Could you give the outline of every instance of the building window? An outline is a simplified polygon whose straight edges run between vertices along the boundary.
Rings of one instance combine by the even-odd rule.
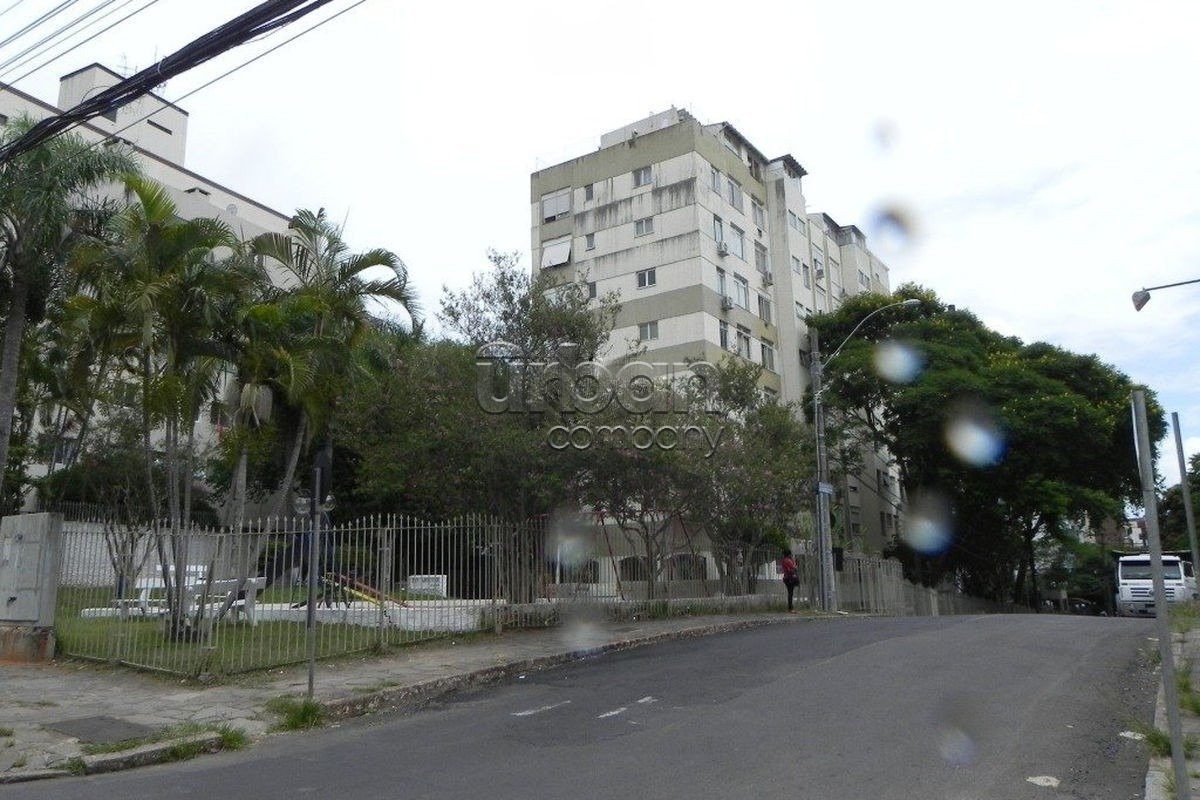
[[[587,291],[587,295],[589,300],[596,299],[597,295],[597,285],[595,281],[591,281],[586,283]]]
[[[569,235],[541,243],[542,249],[541,268],[548,268],[565,264],[570,261],[571,243],[571,237]]]
[[[812,253],[813,261],[813,265],[815,272],[815,278],[819,281],[825,277],[824,262],[823,254],[818,250],[814,249]]]
[[[787,213],[789,227],[795,230],[799,230],[799,219],[797,215],[793,212],[789,210]]]
[[[591,250],[595,249],[595,233],[589,233],[585,235],[585,250]]]
[[[728,241],[731,252],[738,257],[743,259],[745,258],[744,239],[744,232],[736,226],[731,225],[731,235]]]
[[[656,285],[656,270],[652,268],[637,272],[637,286],[639,289]]]
[[[721,269],[717,269],[717,291],[719,295],[723,297],[727,295],[727,279],[726,272]]]
[[[635,236],[642,236],[654,233],[653,218],[651,217],[647,217],[635,221]]]
[[[169,136],[173,134],[172,130],[163,125],[152,120],[147,120],[147,124],[152,127],[164,133]]]
[[[736,347],[737,353],[747,359],[751,359],[751,351],[752,341],[750,335],[749,329],[738,324],[736,332]]]
[[[729,327],[727,322],[723,320],[719,320],[719,343],[721,348],[725,350],[729,350]]]
[[[594,198],[594,184],[588,184],[585,188],[585,201],[592,201]]]
[[[659,339],[658,324],[657,320],[644,323],[640,323],[638,327],[639,335],[639,340],[644,341],[650,341]]]
[[[752,199],[752,203],[753,219],[755,224],[758,228],[763,229],[766,227],[765,216],[765,211],[763,207],[756,199]]]
[[[735,275],[734,280],[734,303],[744,309],[749,309],[749,285],[747,279]]]
[[[811,288],[811,271],[809,265],[805,264],[802,267],[802,276],[803,286],[806,288]]]
[[[772,324],[772,305],[770,300],[766,296],[758,295],[758,309],[760,318],[767,324]]]
[[[805,319],[806,315],[805,310],[805,306],[801,302],[797,301],[795,303],[795,312],[797,320],[802,321]]]
[[[759,272],[764,274],[769,271],[769,266],[768,253],[766,248],[761,242],[755,242],[754,248],[755,250],[755,261],[756,267]]]
[[[860,270],[858,271],[859,281],[860,285],[864,287],[870,287],[870,280],[866,273]]]
[[[805,220],[801,217],[797,217],[797,221],[796,230],[802,234],[802,235],[806,234],[806,224]]]
[[[724,232],[723,223],[720,217],[714,215],[713,220],[713,237],[716,242],[724,242]]]
[[[542,196],[542,204],[543,222],[548,223],[567,216],[570,212],[570,200],[571,190],[567,188]]]
[[[761,341],[761,359],[763,367],[771,372],[775,372],[775,354],[774,347],[766,341]]]
[[[646,185],[651,183],[651,168],[648,166],[644,166],[633,171],[633,184],[634,188]]]
[[[5,114],[0,114],[0,126],[7,125],[9,119]]]
[[[727,198],[730,204],[740,211],[743,210],[743,197],[742,188],[739,183],[731,178],[727,178],[727,183],[728,193]]]
[[[713,192],[720,196],[722,193],[721,174],[715,167],[711,167],[711,184]]]

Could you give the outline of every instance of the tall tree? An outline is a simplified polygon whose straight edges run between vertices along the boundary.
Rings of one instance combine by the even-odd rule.
[[[313,342],[307,353],[310,380],[296,385],[286,398],[299,409],[276,502],[280,509],[293,485],[304,441],[321,439],[331,451],[330,427],[339,404],[355,383],[367,375],[361,344],[374,323],[369,305],[378,303],[382,311],[407,315],[415,329],[421,326],[421,307],[409,280],[406,266],[394,253],[380,248],[354,254],[344,240],[342,229],[330,221],[322,209],[316,213],[302,209],[292,218],[289,234],[267,234],[254,239],[250,250],[280,272],[287,293],[279,301],[298,333]]]
[[[67,134],[54,138],[0,166],[0,274],[5,320],[3,342],[0,346],[0,467],[6,466],[19,379],[19,357],[26,326],[44,314],[46,299],[59,279],[71,246],[73,226],[85,192],[137,169],[125,148],[94,147],[79,137]],[[0,139],[2,144],[22,135],[34,124],[27,118],[9,123]],[[4,472],[0,468],[0,491]]]
[[[1026,344],[990,330],[968,311],[947,307],[931,292],[910,284],[897,289],[896,297],[921,299],[919,307],[896,309],[873,318],[845,348],[827,382],[827,403],[864,419],[897,460],[909,499],[909,533],[932,534],[925,539],[910,537],[896,544],[911,576],[930,583],[952,576],[965,588],[999,598],[1007,594],[1036,599],[1036,539],[1063,530],[1064,523],[1111,514],[1138,496],[1128,401],[1133,386],[1127,377],[1091,355],[1077,355],[1044,343]],[[868,313],[896,299],[867,293],[848,300],[836,313],[816,317],[813,322],[827,341],[839,341]],[[882,342],[922,367],[918,375],[899,378],[877,360]],[[1165,428],[1160,410],[1151,397],[1152,438],[1157,442]]]

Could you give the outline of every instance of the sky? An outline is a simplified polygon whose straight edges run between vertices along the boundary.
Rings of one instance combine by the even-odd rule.
[[[808,171],[804,186],[810,209],[861,227],[891,268],[892,286],[915,280],[1009,335],[1095,354],[1156,391],[1167,410],[1180,412],[1188,454],[1200,451],[1200,378],[1193,367],[1200,340],[1200,285],[1157,292],[1140,313],[1129,302],[1134,289],[1200,277],[1200,106],[1195,101],[1195,79],[1200,73],[1200,4],[1189,2],[804,2],[743,2],[731,6],[690,2],[420,3],[370,0],[181,103],[190,113],[187,166],[283,212],[325,206],[356,248],[385,247],[401,255],[431,317],[444,287],[461,288],[484,266],[487,248],[529,254],[529,173],[597,148],[601,134],[674,104],[706,122],[728,120],[770,157],[790,152]],[[95,60],[117,68],[143,67],[254,4],[249,0],[160,0],[145,11],[17,84],[20,89],[54,101],[59,76]],[[353,2],[336,0],[307,19],[172,80],[159,93],[172,100]],[[0,18],[0,39],[57,2],[26,0]],[[895,208],[913,222],[913,236],[890,236],[874,222]],[[1174,457],[1160,460],[1166,482],[1178,480]],[[23,40],[0,48],[1,60],[30,42]]]

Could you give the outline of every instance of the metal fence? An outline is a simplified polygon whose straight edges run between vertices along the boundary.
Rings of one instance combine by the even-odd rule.
[[[313,527],[311,518],[270,518],[246,524],[240,532],[194,524],[124,523],[98,516],[63,522],[61,570],[56,619],[59,648],[65,654],[192,676],[236,673],[306,661],[310,651],[318,658],[389,648],[425,639],[487,630],[549,626],[578,611],[616,618],[781,608],[786,598],[776,547],[741,545],[651,549],[649,554],[553,532],[543,519],[516,523],[477,514],[436,523],[401,515],[371,517],[344,524]],[[843,609],[884,614],[954,613],[960,608],[904,581],[897,562],[849,556],[839,576]],[[797,603],[803,606],[816,596],[816,558],[799,552]]]

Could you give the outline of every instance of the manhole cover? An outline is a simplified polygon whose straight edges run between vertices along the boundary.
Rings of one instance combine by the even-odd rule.
[[[105,744],[145,737],[154,732],[151,727],[108,716],[95,716],[49,723],[43,727],[78,739],[83,742]]]

